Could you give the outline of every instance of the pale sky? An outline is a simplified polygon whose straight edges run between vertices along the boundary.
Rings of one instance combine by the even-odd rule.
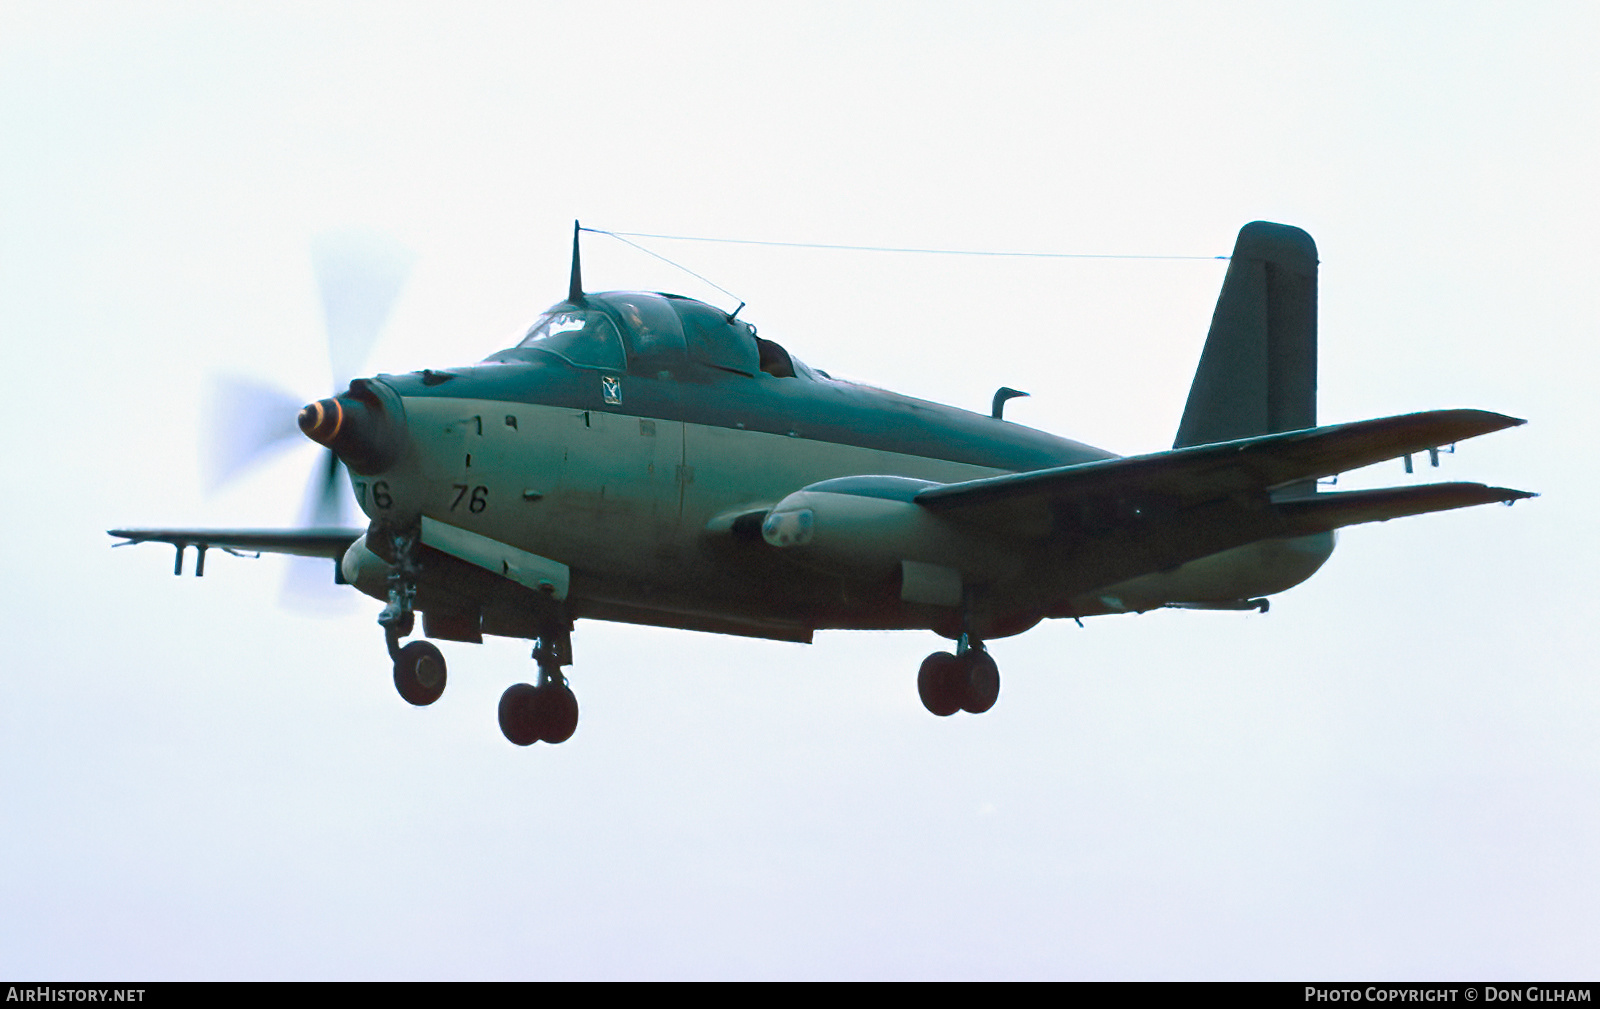
[[[1285,4],[41,4],[0,2],[0,343],[8,369],[0,706],[0,975],[36,978],[1563,978],[1600,970],[1600,707],[1592,435],[1596,428],[1600,17],[1591,3]],[[495,727],[499,692],[535,673],[525,642],[445,643],[451,686],[431,709],[412,709],[395,695],[373,600],[355,596],[324,616],[283,604],[284,562],[210,555],[205,579],[172,578],[170,549],[109,550],[111,526],[292,526],[318,451],[308,441],[214,493],[201,472],[208,388],[220,376],[247,376],[309,401],[331,387],[309,249],[329,230],[369,228],[410,249],[416,264],[366,372],[466,364],[513,342],[537,312],[564,296],[572,219],[613,230],[826,243],[1112,254],[1226,255],[1241,224],[1260,218],[1306,227],[1321,251],[1321,421],[1470,405],[1529,418],[1528,426],[1464,444],[1438,471],[1386,465],[1342,479],[1341,488],[1455,478],[1539,491],[1532,502],[1347,529],[1324,571],[1259,614],[1171,612],[1048,624],[991,645],[1005,683],[993,712],[937,720],[916,700],[916,665],[943,642],[930,633],[822,633],[811,647],[580,622],[571,676],[584,716],[570,743],[513,748]],[[982,411],[1002,383],[1032,392],[1007,417],[1123,453],[1170,445],[1225,264],[1201,261],[973,259],[656,243],[749,304],[740,314],[814,367]],[[587,286],[673,290],[733,307],[717,292],[607,238],[586,237]]]

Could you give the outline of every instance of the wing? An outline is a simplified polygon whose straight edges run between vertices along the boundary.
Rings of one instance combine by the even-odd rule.
[[[1263,436],[1149,454],[947,484],[918,493],[916,503],[953,518],[981,522],[1005,519],[1015,532],[1018,521],[1024,530],[1063,503],[1124,502],[1137,509],[1140,499],[1184,508],[1241,494],[1256,495],[1307,480],[1321,478],[1522,424],[1526,421],[1487,411],[1462,409],[1425,412]]]
[[[108,530],[108,534],[123,540],[118,546],[149,542],[169,544],[177,549],[174,573],[181,575],[183,552],[189,546],[197,547],[197,574],[203,574],[204,552],[213,547],[236,553],[276,553],[339,560],[355,540],[365,533],[365,528],[309,528],[286,530],[262,529],[122,529]]]
[[[1257,541],[1320,533],[1347,525],[1534,496],[1524,491],[1465,482],[1379,490],[1272,497],[1272,491],[1522,424],[1522,420],[1479,410],[1444,410],[1321,427],[1145,455],[1007,475],[928,488],[914,495],[915,504],[988,536],[1025,542],[1050,573],[1053,592],[1075,594],[1154,572],[1167,571],[1189,561]]]

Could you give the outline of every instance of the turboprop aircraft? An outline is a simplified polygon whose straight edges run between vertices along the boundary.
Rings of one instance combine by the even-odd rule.
[[[411,640],[419,610],[425,638],[480,643],[485,634],[532,639],[537,681],[510,686],[499,701],[499,726],[513,744],[562,743],[576,730],[579,707],[567,679],[575,620],[607,620],[807,643],[819,629],[929,629],[955,643],[922,662],[916,688],[930,713],[984,712],[996,704],[1001,678],[985,643],[1027,630],[1042,620],[1177,608],[1265,611],[1268,597],[1308,579],[1330,555],[1337,527],[1533,496],[1518,490],[1463,482],[1319,493],[1318,479],[1439,448],[1524,422],[1498,413],[1458,408],[1317,426],[1317,249],[1302,229],[1258,221],[1240,231],[1172,449],[1127,458],[1004,420],[1004,403],[1018,391],[1000,388],[988,416],[835,379],[806,365],[733,314],[676,294],[584,291],[576,231],[568,297],[541,315],[521,342],[474,365],[363,379],[299,412],[298,427],[347,466],[366,528],[111,530],[126,542],[160,542],[197,551],[196,575],[209,548],[308,555],[336,560],[335,579],[386,603],[380,616],[399,694],[412,705],[431,705],[446,687],[446,660],[431,641]]]

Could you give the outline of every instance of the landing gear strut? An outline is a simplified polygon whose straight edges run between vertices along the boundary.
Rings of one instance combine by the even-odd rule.
[[[572,736],[577,726],[579,714],[578,703],[561,670],[562,666],[571,664],[571,620],[562,619],[553,622],[543,630],[533,649],[533,656],[538,666],[538,685],[519,683],[508,688],[500,699],[498,716],[501,729],[508,740],[519,746],[527,746],[541,740],[551,744],[562,743]]]
[[[924,706],[933,714],[946,717],[961,709],[975,714],[988,711],[996,702],[1000,685],[997,665],[981,643],[964,632],[959,639],[956,654],[936,652],[923,661],[918,674],[918,692]]]
[[[414,541],[412,537],[396,535],[393,540],[395,567],[389,578],[388,603],[377,620],[384,629],[387,647],[394,664],[394,684],[401,697],[412,705],[426,706],[439,699],[445,688],[447,670],[445,660],[437,647],[428,641],[415,641],[401,647],[400,640],[411,633],[415,624],[414,606],[419,568],[414,557]]]

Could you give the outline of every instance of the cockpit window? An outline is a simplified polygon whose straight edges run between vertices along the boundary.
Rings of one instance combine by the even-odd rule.
[[[655,377],[674,372],[681,367],[685,355],[684,336],[680,321],[663,296],[638,292],[615,292],[596,297],[616,312],[627,343],[629,359],[634,373]]]
[[[621,340],[611,320],[601,311],[563,308],[547,312],[538,319],[517,347],[545,350],[581,367],[622,370],[626,367]]]

